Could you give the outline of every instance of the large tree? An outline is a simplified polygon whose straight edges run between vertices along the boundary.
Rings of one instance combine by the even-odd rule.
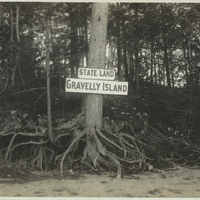
[[[61,172],[62,174],[64,160],[68,153],[74,149],[76,145],[83,136],[86,136],[86,146],[84,150],[84,155],[82,159],[82,162],[90,166],[92,165],[96,166],[100,163],[105,164],[106,160],[103,158],[106,157],[108,158],[117,165],[118,171],[118,177],[121,177],[121,164],[117,159],[115,155],[108,151],[103,146],[98,137],[98,135],[106,138],[101,132],[103,124],[103,99],[102,95],[94,94],[88,94],[85,99],[85,103],[83,105],[83,111],[80,116],[68,123],[67,128],[71,127],[80,122],[85,124],[84,130],[81,132],[75,130],[75,134],[76,136],[69,146],[67,150],[62,154],[61,165]],[[89,49],[89,53],[88,68],[95,68],[100,69],[105,67],[106,48],[107,24],[108,22],[108,3],[94,3],[92,7],[92,18],[91,22],[92,24],[90,42]]]
[[[88,94],[85,99],[82,112],[77,117],[60,127],[60,129],[74,129],[74,137],[66,151],[61,155],[57,156],[57,160],[61,156],[61,175],[63,171],[63,163],[66,156],[71,152],[74,158],[74,153],[79,145],[79,141],[81,140],[85,141],[85,144],[82,157],[81,162],[92,168],[98,168],[103,165],[110,169],[114,167],[117,168],[117,177],[121,178],[122,164],[127,163],[128,165],[141,164],[144,162],[144,156],[135,137],[133,137],[128,133],[128,129],[132,130],[135,128],[130,128],[132,122],[128,125],[129,122],[125,121],[115,121],[111,120],[103,121],[103,96],[98,94]],[[105,64],[106,48],[107,23],[108,19],[108,3],[94,3],[92,7],[92,24],[89,51],[88,67],[99,69],[104,68]],[[129,128],[122,132],[121,130],[124,126],[128,126]]]

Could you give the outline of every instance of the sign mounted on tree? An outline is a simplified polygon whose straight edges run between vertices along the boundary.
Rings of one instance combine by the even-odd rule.
[[[78,76],[79,78],[92,79],[111,80],[114,80],[115,78],[115,70],[100,69],[90,68],[79,68],[78,71]]]
[[[122,95],[127,95],[128,93],[128,82],[124,82],[120,81],[121,82],[115,81],[111,81],[97,80],[81,79],[71,78],[67,78],[66,81],[66,87],[65,85],[66,92],[85,93],[105,94]]]

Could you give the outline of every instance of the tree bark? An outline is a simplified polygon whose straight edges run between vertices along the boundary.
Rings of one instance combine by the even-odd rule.
[[[138,48],[136,48],[135,57],[135,68],[136,72],[135,72],[136,86],[136,90],[139,90],[140,89],[139,76],[139,58],[138,53],[139,55],[138,50]]]
[[[153,67],[154,69],[153,64],[154,53],[153,50],[153,40],[151,43],[151,83],[153,83]]]
[[[108,3],[94,3],[92,9],[92,21],[91,36],[90,40],[89,49],[88,68],[96,68],[98,69],[105,68],[106,45],[107,26],[108,20]],[[93,161],[97,155],[97,151],[93,138],[93,134],[95,133],[95,129],[97,129],[101,130],[103,122],[103,108],[102,110],[103,103],[103,99],[102,95],[94,94],[87,94],[86,98],[85,109],[85,119],[87,138],[87,152],[90,157]]]
[[[155,80],[154,82],[156,86],[157,82],[157,72],[156,68],[155,55],[154,56],[154,76],[155,78],[154,77]]]
[[[136,23],[135,28],[136,26],[136,30],[137,34],[136,32],[135,45],[135,67],[136,73],[135,71],[136,86],[136,90],[139,90],[140,89],[139,76],[139,44],[138,29],[138,8],[136,4],[135,7],[135,19]]]
[[[13,42],[13,11],[11,7],[10,10],[10,14],[11,20],[10,18],[11,22],[11,42]]]
[[[10,11],[10,16],[11,16],[10,18],[11,22],[10,20],[11,26],[11,39],[10,37],[11,45],[11,50],[10,59],[10,63],[11,67],[10,68],[12,69],[11,84],[12,88],[14,87],[15,81],[16,68],[15,64],[13,67],[13,40],[14,42],[13,35],[13,10],[11,6]]]
[[[53,137],[52,128],[52,124],[51,107],[51,103],[50,86],[50,74],[49,57],[49,21],[50,21],[48,17],[46,20],[46,69],[47,85],[47,109],[48,131],[48,136],[49,140],[53,143]]]
[[[157,56],[158,70],[158,75],[159,81],[158,79],[159,85],[162,85],[162,68],[161,70],[159,55],[160,57],[159,52]]]
[[[20,76],[23,86],[23,87],[25,91],[25,86],[24,81],[22,75],[22,73],[19,61],[20,59],[20,44],[19,46],[20,41],[19,26],[20,10],[20,9],[19,5],[16,5],[16,30],[17,44],[18,50],[17,48],[16,63],[16,68],[18,68]]]
[[[124,59],[125,73],[125,81],[128,81],[128,65],[127,58],[127,54],[126,41],[124,44]]]
[[[189,82],[188,69],[188,64],[186,56],[186,50],[185,45],[183,51],[184,53],[184,57],[185,65],[186,79],[186,86],[188,87],[189,86]]]
[[[71,40],[70,45],[70,65],[71,73],[71,77],[74,77],[76,73],[78,67],[77,50],[77,43],[78,39],[77,34],[77,27],[75,19],[76,15],[74,8],[73,10],[74,5],[76,10],[76,5],[74,4],[70,6],[71,13],[70,14],[70,26],[71,30],[70,37]]]
[[[117,51],[118,67],[118,80],[121,81],[122,79],[121,62],[122,64],[121,59],[122,61],[121,51],[122,47],[121,40],[122,39],[121,36],[121,21],[119,17],[118,18],[116,23],[117,25],[117,32],[118,30],[117,39]],[[120,9],[120,5],[121,4],[117,3],[118,13],[119,11],[121,8]]]
[[[170,71],[172,83],[172,87],[174,88],[175,84],[174,78],[173,67],[173,58],[172,60],[173,56],[172,53],[172,49],[170,49]]]
[[[86,9],[87,11],[87,6],[88,5],[84,4],[84,8],[85,18],[85,24],[84,28],[85,32],[85,49],[86,63],[86,67],[88,63],[88,30],[87,25],[88,27],[87,20],[87,16]]]
[[[17,10],[16,17],[16,29],[17,41],[19,42],[20,41],[19,28],[19,5],[16,5],[16,12]]]
[[[134,69],[133,58],[133,54],[134,53],[130,52],[130,67],[131,77],[130,75],[131,79],[131,82],[130,80],[131,84],[133,84],[134,74]]]
[[[166,33],[165,26],[165,17],[164,15],[166,11],[165,7],[166,6],[161,4],[161,8],[162,22],[162,29],[163,45],[164,57],[163,64],[165,68],[166,72],[167,79],[167,83],[168,87],[171,87],[170,74],[169,66],[168,55],[168,50],[167,37],[168,37]]]
[[[164,36],[163,40],[164,38],[164,62],[167,78],[167,83],[168,87],[171,87],[170,74],[169,66],[168,57],[167,46],[167,42],[165,36]]]

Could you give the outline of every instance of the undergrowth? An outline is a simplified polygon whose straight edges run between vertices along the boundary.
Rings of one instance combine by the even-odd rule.
[[[116,170],[117,159],[119,161],[123,172],[129,172],[135,170],[151,170],[154,168],[164,168],[179,165],[199,165],[200,156],[199,139],[200,141],[199,126],[199,110],[200,104],[199,102],[200,92],[186,89],[161,87],[162,86],[151,86],[153,87],[143,88],[138,92],[134,90],[129,90],[129,96],[104,96],[104,123],[103,130],[97,130],[98,138],[94,139],[99,142],[99,152],[113,152],[110,155],[111,161],[107,159],[104,153],[98,158],[101,165],[97,165],[97,160],[94,167],[86,162],[82,162],[84,157],[83,153],[86,145],[86,139],[85,134],[78,136],[84,128],[83,121],[76,119],[81,110],[83,95],[77,95],[70,94],[65,100],[65,108],[63,111],[60,105],[53,110],[53,129],[55,137],[55,141],[53,145],[47,140],[46,117],[39,109],[35,110],[27,109],[27,104],[19,106],[19,102],[12,104],[12,110],[7,106],[1,107],[1,126],[0,140],[1,144],[0,149],[1,167],[6,163],[21,163],[17,165],[32,169],[45,170],[55,169],[61,166],[62,170],[80,168],[96,170],[100,170],[103,168],[107,170]],[[79,123],[74,127],[69,125],[73,120]],[[73,141],[75,146],[71,149],[69,148]],[[115,154],[113,165],[112,154]],[[34,108],[34,106],[28,106],[28,108]]]

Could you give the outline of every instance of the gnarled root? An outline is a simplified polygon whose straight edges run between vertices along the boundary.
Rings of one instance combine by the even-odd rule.
[[[122,170],[122,164],[127,163],[131,166],[134,164],[140,166],[144,163],[146,158],[142,149],[142,142],[138,141],[137,137],[132,135],[128,133],[123,133],[117,129],[112,132],[106,132],[110,129],[105,130],[102,133],[100,129],[93,127],[95,128],[86,128],[82,131],[76,129],[74,132],[75,135],[74,138],[67,149],[64,153],[56,157],[56,161],[61,156],[60,168],[62,176],[63,172],[63,162],[66,157],[70,152],[74,152],[81,138],[86,134],[86,146],[83,152],[83,156],[81,162],[93,169],[101,167],[100,166],[101,163],[109,169],[113,166],[117,166],[117,178],[121,178]]]
[[[34,165],[39,169],[42,171],[43,171],[43,164],[44,166],[45,171],[47,168],[47,157],[46,153],[47,149],[49,151],[53,151],[49,149],[44,146],[45,143],[49,141],[44,141],[44,138],[40,137],[38,143],[37,141],[38,146],[35,152],[37,153],[37,154],[33,161],[32,162],[32,166],[34,166]]]
[[[76,135],[74,139],[73,139],[71,143],[67,149],[64,153],[56,157],[56,161],[59,157],[63,157],[61,159],[60,166],[61,176],[63,173],[63,163],[65,158],[69,152],[73,151],[73,150],[76,146],[77,144],[80,140],[85,134],[84,130],[83,132],[81,132],[77,131],[75,135]]]
[[[67,129],[72,130],[76,130],[80,125],[84,124],[84,118],[85,120],[84,115],[82,111],[78,116],[74,118],[70,121],[68,121],[68,122],[61,125],[57,128],[55,129],[58,130]]]
[[[113,153],[106,150],[101,143],[96,134],[94,134],[94,136],[97,146],[99,152],[104,156],[106,156],[112,161],[116,164],[117,168],[117,178],[121,178],[122,167],[120,162],[118,160],[115,154],[113,154]]]

